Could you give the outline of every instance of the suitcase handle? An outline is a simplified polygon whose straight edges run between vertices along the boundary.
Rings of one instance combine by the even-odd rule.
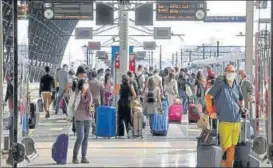
[[[219,132],[219,120],[216,118],[209,118],[210,122],[210,128],[212,131],[213,120],[214,120],[218,121],[216,123],[216,131],[218,136]]]
[[[244,143],[246,143],[247,139],[247,131],[248,133],[247,128],[247,116],[246,115],[244,119],[243,119],[244,121],[243,125],[244,123],[244,139],[241,141]]]

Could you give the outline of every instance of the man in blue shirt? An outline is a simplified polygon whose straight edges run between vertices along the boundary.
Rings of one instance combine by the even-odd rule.
[[[220,142],[223,152],[226,152],[227,156],[226,161],[223,161],[223,166],[232,167],[233,161],[234,161],[235,147],[238,142],[240,133],[240,127],[241,129],[240,123],[241,115],[245,116],[245,111],[243,108],[243,97],[241,89],[239,85],[235,82],[236,72],[234,66],[228,65],[225,70],[225,74],[223,77],[219,77],[216,81],[214,85],[207,94],[211,95],[214,99],[214,103],[216,107],[216,113],[219,120],[219,126]]]

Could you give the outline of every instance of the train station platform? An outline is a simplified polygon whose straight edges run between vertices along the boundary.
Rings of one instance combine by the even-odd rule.
[[[89,164],[78,164],[76,165],[72,163],[72,155],[73,147],[76,137],[72,131],[70,123],[67,123],[66,118],[63,114],[57,114],[59,115],[52,114],[49,119],[45,119],[43,113],[40,113],[38,128],[29,130],[29,136],[35,140],[35,146],[39,154],[37,158],[30,163],[24,162],[18,165],[21,167],[98,167],[192,167],[196,166],[196,137],[200,135],[201,130],[197,128],[196,124],[187,124],[187,115],[183,115],[183,119],[182,123],[170,123],[167,137],[155,137],[150,134],[149,126],[146,127],[143,138],[129,139],[117,139],[113,138],[109,139],[100,138],[96,139],[96,137],[90,134],[89,140],[88,155]],[[61,133],[69,133],[69,140],[68,163],[65,165],[56,165],[51,157],[51,149],[54,142]],[[35,102],[38,98],[38,84],[33,84],[30,89],[31,99]],[[6,167],[6,159],[7,155],[4,155],[1,159],[2,167]],[[4,119],[8,116],[6,111]],[[7,130],[3,132],[7,134]]]
[[[167,137],[153,137],[150,132],[147,126],[145,130],[143,138],[130,139],[100,138],[96,139],[96,137],[91,135],[89,136],[88,159],[91,164],[72,164],[72,152],[74,143],[76,138],[72,132],[71,127],[67,126],[65,118],[61,115],[53,116],[49,119],[44,119],[42,116],[38,127],[30,132],[29,136],[35,140],[35,145],[40,156],[30,163],[25,162],[19,165],[23,167],[27,166],[30,167],[194,167],[196,164],[196,137],[200,135],[200,131],[196,126],[196,124],[188,125],[185,123],[179,124],[171,123],[169,129]],[[69,140],[68,163],[65,165],[56,165],[51,157],[51,148],[57,136],[62,133],[69,133]],[[2,158],[2,166],[5,166],[5,158]]]

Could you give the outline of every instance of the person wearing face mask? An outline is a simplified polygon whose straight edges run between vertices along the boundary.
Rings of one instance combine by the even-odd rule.
[[[55,109],[55,114],[57,114],[59,110],[60,101],[68,95],[67,84],[68,86],[68,66],[65,64],[64,64],[62,69],[58,71],[56,78],[56,79],[59,84],[59,90],[58,95],[56,100]],[[64,109],[66,107],[65,105]],[[65,109],[64,111],[66,111]]]
[[[235,77],[236,79],[236,72],[234,66],[228,65],[225,69],[225,74],[222,78],[218,78],[212,87],[207,94],[213,97],[217,117],[219,120],[219,124],[220,144],[222,148],[223,153],[226,153],[226,159],[222,162],[224,167],[233,167],[234,156],[235,152],[235,147],[238,142],[241,128],[240,123],[241,117],[245,118],[246,110],[243,106],[243,95],[240,86],[236,82]]]
[[[244,98],[244,102],[245,108],[249,108],[248,105],[249,107],[249,102],[251,102],[254,91],[254,88],[250,81],[248,80],[246,74],[244,70],[240,70],[239,72],[240,78],[241,79],[240,84],[242,92]]]
[[[89,89],[89,85],[85,79],[86,75],[84,69],[78,68],[77,73],[78,78],[77,86],[75,92],[80,95],[75,97],[81,100],[76,100],[77,104],[77,109],[74,114],[68,114],[70,121],[74,119],[71,119],[74,117],[76,133],[76,139],[73,150],[73,154],[72,161],[75,164],[79,164],[78,155],[80,147],[82,156],[81,159],[81,163],[90,163],[87,159],[88,140],[91,124],[91,118],[90,107],[92,100],[92,95]]]

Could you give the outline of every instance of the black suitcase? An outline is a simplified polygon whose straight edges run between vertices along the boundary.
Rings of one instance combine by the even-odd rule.
[[[39,112],[44,112],[43,107],[44,109],[44,105],[42,99],[38,99],[37,104]]]
[[[238,167],[245,168],[249,167],[250,163],[250,152],[252,147],[252,143],[250,139],[248,137],[250,136],[247,136],[249,130],[248,129],[248,123],[246,117],[243,122],[243,126],[238,144],[236,145],[235,152],[234,163],[234,167]]]
[[[30,105],[30,109],[29,113],[30,111],[28,121],[29,129],[34,129],[36,127],[37,123],[36,104],[34,103],[30,103],[29,107]]]

